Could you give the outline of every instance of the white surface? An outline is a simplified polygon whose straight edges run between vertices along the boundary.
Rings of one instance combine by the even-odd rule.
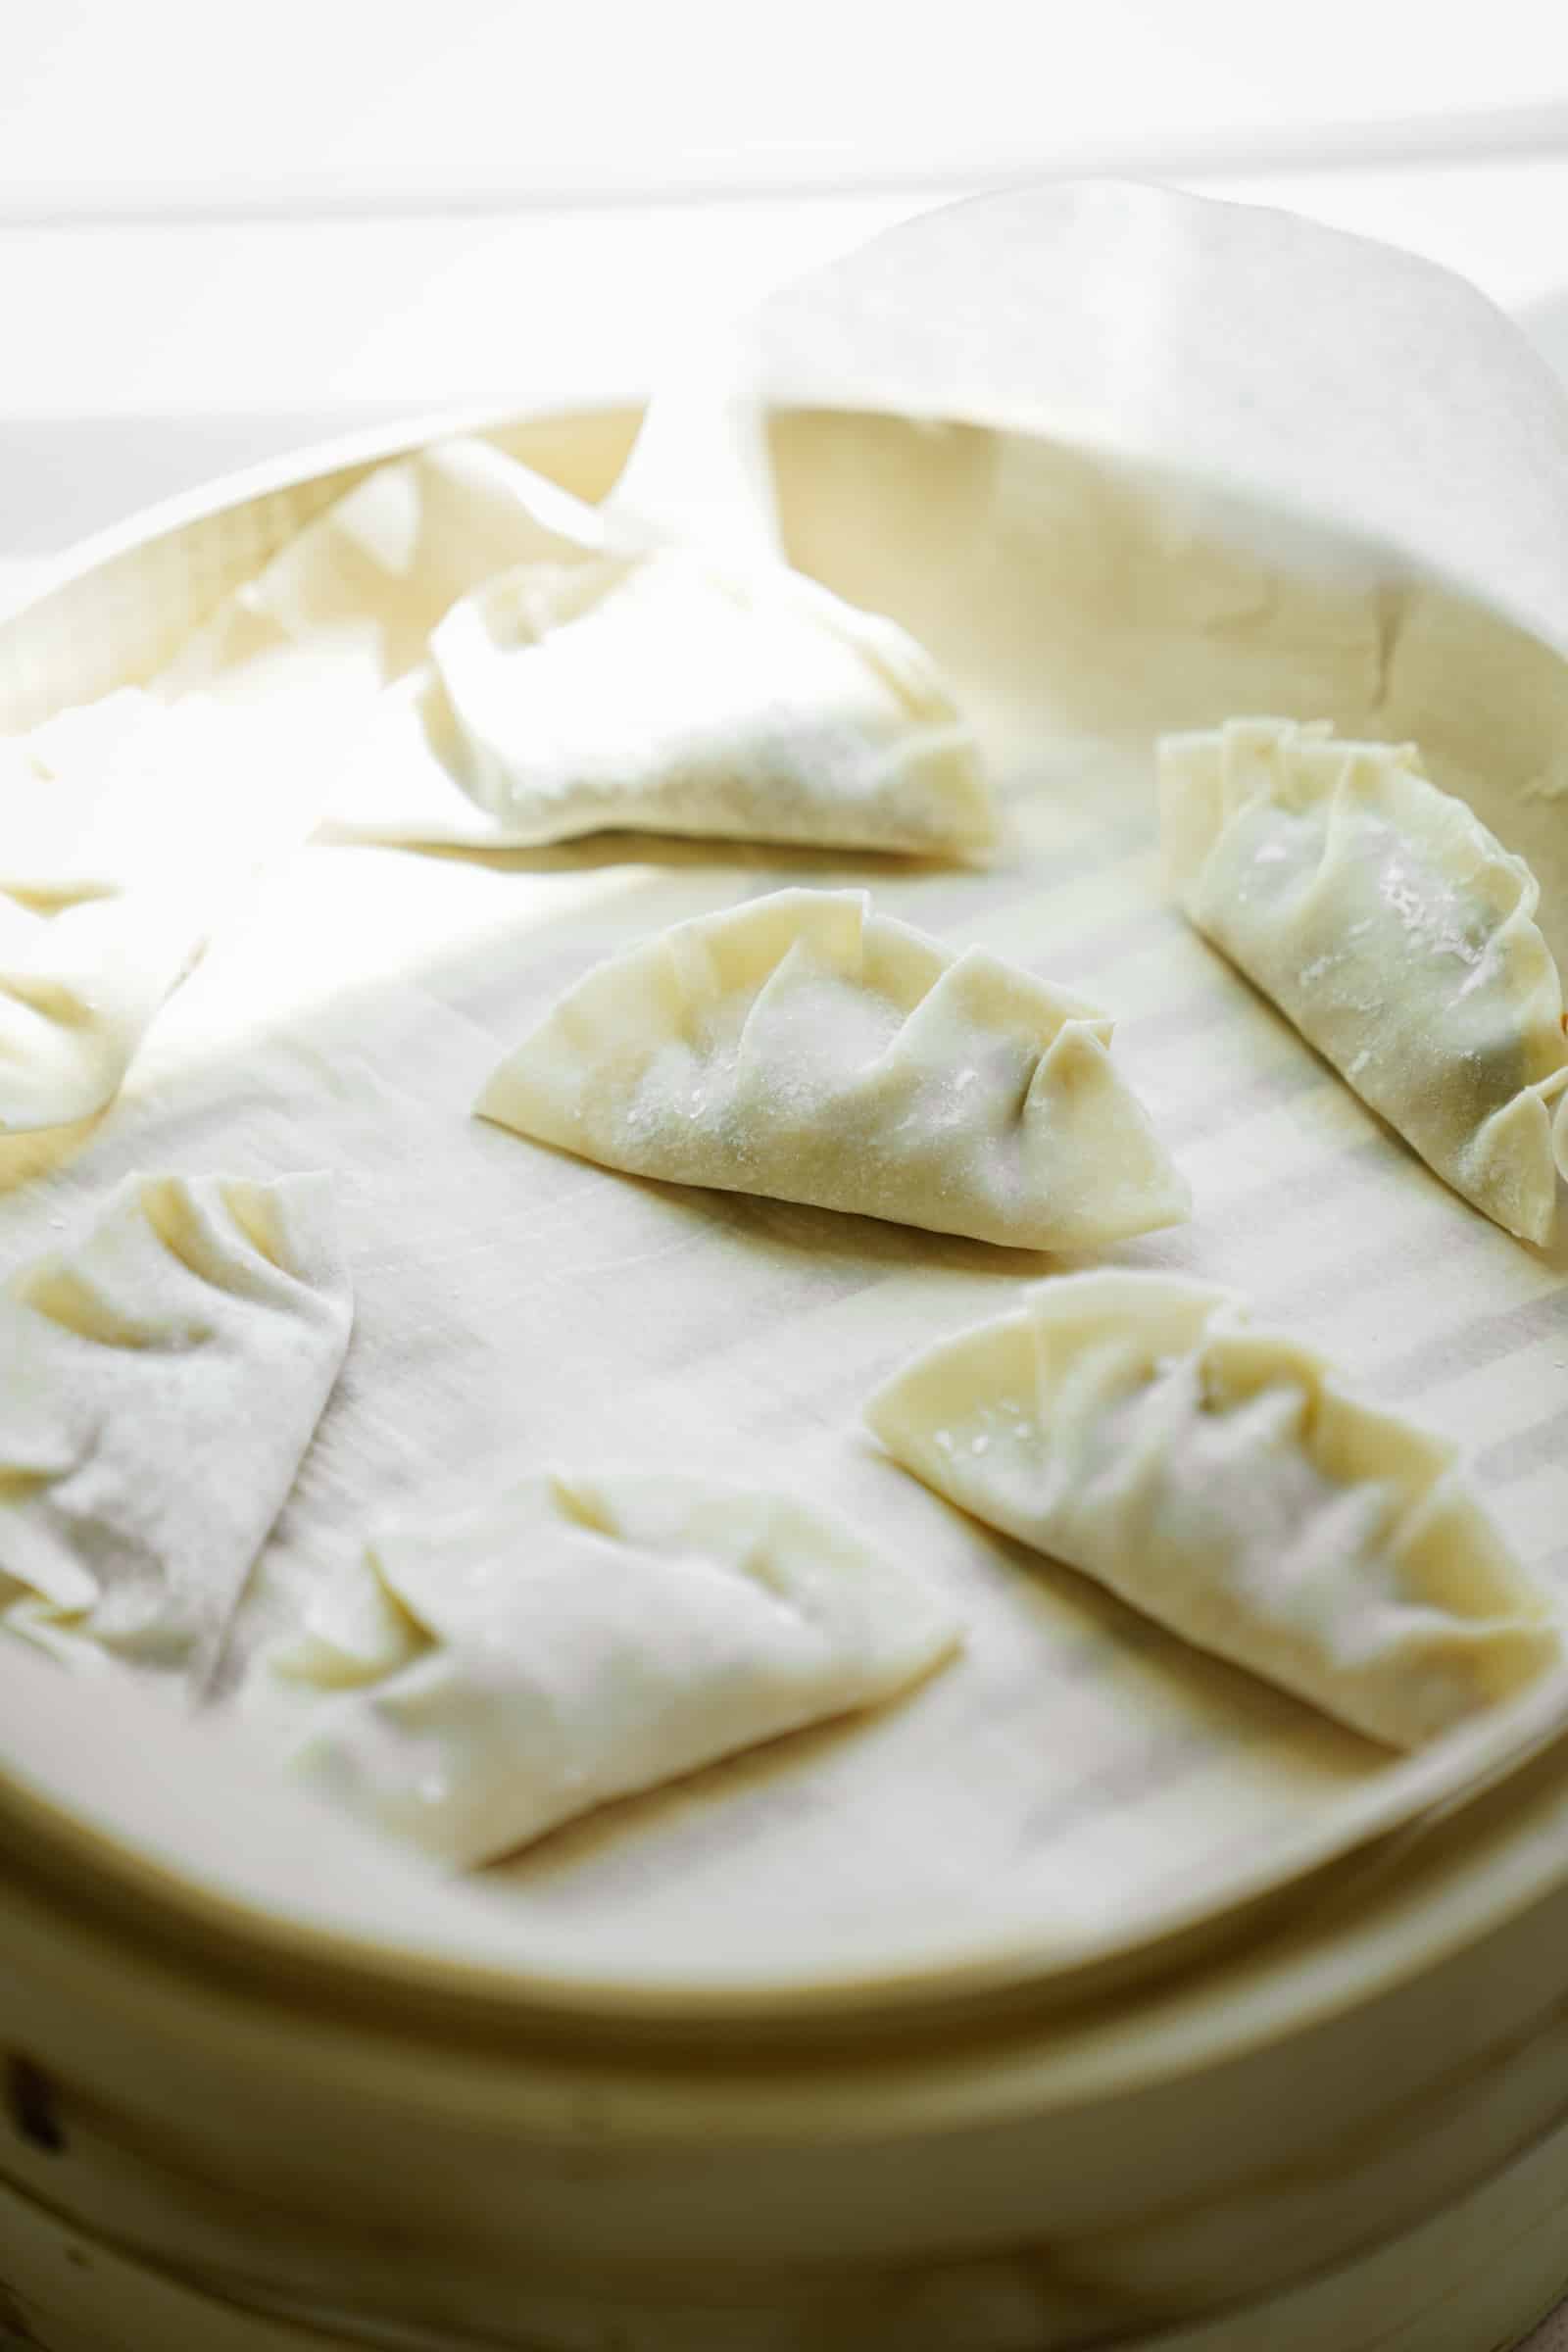
[[[1245,0],[1102,0],[1090,11],[1054,0],[970,0],[959,18],[941,0],[805,0],[766,19],[716,0],[600,0],[572,9],[491,0],[449,0],[436,12],[408,0],[273,0],[265,36],[236,50],[222,16],[195,0],[58,0],[9,12],[0,39],[9,104],[0,103],[0,212],[113,203],[346,206],[434,200],[507,187],[540,194],[874,183],[927,175],[947,184],[1207,150],[1240,142],[1264,158],[1305,126],[1403,123],[1450,111],[1524,108],[1537,130],[1568,91],[1568,28],[1532,0],[1493,0],[1484,21],[1420,0],[1323,0],[1301,12],[1259,11]]]

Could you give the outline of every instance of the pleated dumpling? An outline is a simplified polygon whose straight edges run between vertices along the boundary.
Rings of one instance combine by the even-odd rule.
[[[1448,1184],[1509,1231],[1538,1244],[1551,1237],[1557,1183],[1550,1106],[1568,1085],[1561,979],[1534,916],[1540,890],[1527,864],[1503,849],[1467,807],[1427,780],[1413,747],[1336,741],[1327,725],[1240,718],[1215,731],[1165,737],[1159,747],[1160,818],[1171,881],[1188,914]]]
[[[160,691],[172,696],[201,689],[262,708],[276,697],[326,704],[347,695],[368,710],[374,692],[423,659],[431,630],[457,600],[482,581],[519,563],[595,551],[603,535],[596,512],[484,440],[460,435],[378,466],[309,521],[248,581],[229,593],[159,678]]]
[[[344,1357],[352,1316],[352,1291],[337,1242],[329,1179],[312,1174],[263,1182],[229,1178],[131,1177],[117,1189],[80,1242],[21,1268],[0,1294],[0,1623],[86,1662],[95,1643],[140,1665],[177,1672],[198,1690],[215,1660],[252,1565],[287,1494]]]
[[[0,891],[43,911],[121,894],[138,884],[159,882],[178,845],[207,844],[207,837],[233,826],[206,758],[192,753],[196,716],[189,709],[176,723],[155,695],[127,686],[88,704],[63,710],[23,735],[0,737]]]
[[[934,1667],[960,1639],[954,1610],[915,1575],[879,1557],[844,1522],[786,1497],[713,1481],[631,1471],[527,1477],[493,1497],[446,1517],[384,1527],[362,1560],[323,1592],[307,1639],[274,1658],[290,1679],[324,1690],[294,1758],[306,1780],[367,1819],[462,1867],[496,1859],[605,1800],[650,1788],[760,1741],[885,1699]]]
[[[1025,1248],[1074,1250],[1179,1221],[1189,1213],[1189,1192],[1110,1059],[1110,1021],[1076,996],[976,949],[955,954],[919,931],[872,912],[866,893],[794,889],[674,926],[589,972],[499,1066],[475,1105],[482,1116],[613,1168],[683,1183],[766,1195]]]
[[[44,1130],[91,1117],[116,1095],[148,1027],[200,950],[201,929],[158,898],[89,900],[60,908],[40,908],[0,890],[0,1134]]]
[[[1085,1573],[1187,1641],[1260,1675],[1384,1743],[1411,1748],[1517,1690],[1562,1659],[1555,1613],[1458,1479],[1451,1446],[1347,1395],[1321,1357],[1280,1334],[1252,1328],[1231,1295],[1162,1274],[1099,1270],[1041,1285],[1023,1307],[934,1347],[876,1395],[866,1416],[889,1452],[941,1494],[1003,1532]]]
[[[114,1098],[153,1017],[201,954],[207,935],[267,858],[308,832],[316,810],[260,756],[257,744],[205,697],[193,696],[172,710],[140,689],[124,689],[49,719],[26,735],[0,739],[0,1133],[44,1129],[92,1116]]]
[[[858,611],[783,565],[721,564],[699,552],[668,547],[587,560],[523,564],[460,601],[432,634],[430,662],[386,695],[329,808],[327,828],[338,837],[532,846],[612,828],[941,855],[982,850],[994,837],[992,807],[971,733],[926,654],[893,622]]]

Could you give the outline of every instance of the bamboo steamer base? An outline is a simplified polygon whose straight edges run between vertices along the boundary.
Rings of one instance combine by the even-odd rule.
[[[755,2062],[736,2019],[688,2000],[670,2027],[631,1976],[542,1970],[521,1933],[501,2000],[491,1944],[440,1942],[422,1887],[386,1926],[354,1872],[298,1852],[303,1827],[262,1780],[225,1795],[213,1758],[160,1777],[150,1724],[115,1751],[101,1705],[73,1719],[70,1684],[0,1683],[0,2047],[61,2089],[61,2138],[24,2130],[0,2160],[0,2352],[914,2352],[901,2316],[864,2318],[860,2278],[953,2265],[924,2345],[1045,2352],[1047,2325],[989,2278],[1018,2246],[1052,2291],[1084,2241],[1116,2301],[1050,2327],[1054,2352],[1505,2352],[1568,2281],[1567,1766],[1559,1749],[1414,1836],[1293,1888],[1294,1920],[1220,1908],[1213,1940],[1165,1950],[1152,1990],[1133,1965],[1076,1988],[1088,2006],[1055,2013],[1051,1952],[1004,1980],[995,2014],[971,1984],[935,1976],[928,2011],[858,1996],[813,2038],[818,1979],[797,1965]],[[1080,555],[1121,514],[1136,621],[1193,533],[1155,514],[1138,540],[1120,488],[972,431],[805,416],[777,427],[797,560],[877,611],[936,590],[964,547],[986,579],[992,475],[1045,528],[1077,484],[1061,542],[1065,605]],[[215,491],[111,536],[0,633],[0,710],[14,726],[158,667],[211,604],[412,428]],[[1543,730],[1516,752],[1520,775],[1544,773],[1567,710],[1558,664],[1447,616],[1425,639],[1453,710],[1507,706]],[[590,496],[612,479],[631,420],[583,416],[519,425],[508,445]],[[1343,614],[1262,590],[1226,556],[1200,609],[1237,614],[1250,687],[1262,615],[1333,654]],[[1544,1272],[1484,1233],[1450,1263],[1474,1314],[1542,1316]],[[1516,1478],[1528,1557],[1561,1544],[1559,1486]],[[1013,553],[1020,660],[1036,661],[1035,566]],[[625,1947],[641,1971],[651,1891],[629,1880]],[[1269,1226],[1254,1219],[1232,1276],[1268,1275]],[[1004,914],[1006,946],[1039,920],[1032,893]],[[1123,922],[1114,893],[1091,905],[1076,921]],[[1379,1215],[1405,1217],[1402,1162]],[[1102,669],[1119,691],[1138,634]],[[1475,1385],[1450,1389],[1455,1419],[1474,1418]],[[945,563],[897,535],[913,516]],[[1262,1740],[1236,1746],[1237,1770],[1255,1770]],[[922,609],[898,612],[944,651]]]
[[[1095,2337],[1093,2352],[1503,2352],[1522,2341],[1568,2286],[1568,2125],[1562,2126],[1482,2187],[1373,2252],[1279,2295],[1174,2331]],[[342,2352],[375,2342],[407,2352],[484,2352],[475,2339],[416,2332],[353,2334],[242,2311],[95,2241],[0,2181],[0,2352]],[[680,2321],[657,2320],[657,2339],[618,2316],[607,2336],[574,2335],[570,2341],[632,2352],[677,2342]],[[744,2334],[737,2332],[734,2352],[752,2352]]]

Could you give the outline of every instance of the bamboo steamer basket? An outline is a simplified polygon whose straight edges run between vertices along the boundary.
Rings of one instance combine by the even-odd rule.
[[[192,1786],[178,1729],[131,1710],[113,1805],[113,1837],[92,1820],[81,1724],[44,1666],[6,1661],[7,1761],[23,1752],[0,1814],[6,2108],[0,2209],[7,2317],[19,2342],[57,2352],[213,2352],[335,2343],[514,2348],[940,2347],[942,2352],[1168,2351],[1493,2352],[1530,2326],[1568,2278],[1568,2020],[1560,1955],[1568,1918],[1568,1760],[1555,1747],[1446,1820],[1364,1854],[1200,1961],[1173,1951],[1144,1981],[1066,2003],[1049,1983],[891,2017],[609,2015],[294,1927],[282,1907],[310,1827],[322,1870],[337,1862],[331,1830],[215,1751]],[[217,1887],[192,1866],[215,1817],[243,1825],[247,1884]]]
[[[1297,1878],[1097,1968],[933,1981],[819,2001],[647,1998],[529,1977],[375,1931],[374,1902],[336,1914],[321,1890],[365,1871],[363,1844],[212,1735],[191,1771],[193,1734],[122,1692],[86,1691],[21,1654],[0,1657],[0,2344],[55,2352],[271,2352],[362,2344],[451,2352],[1501,2352],[1568,2285],[1568,1744],[1551,1733],[1482,1787],[1304,1861]],[[0,725],[14,728],[158,667],[213,604],[375,462],[432,436],[436,422],[355,440],[179,500],[79,550],[0,631]],[[466,423],[587,498],[604,495],[630,446],[637,413],[609,407]],[[785,416],[774,425],[785,519],[812,428]]]

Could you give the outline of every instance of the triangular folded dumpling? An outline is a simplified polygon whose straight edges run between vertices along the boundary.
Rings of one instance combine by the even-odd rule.
[[[0,892],[46,908],[121,894],[135,883],[158,880],[172,846],[232,828],[233,816],[207,762],[189,756],[194,734],[190,707],[176,725],[155,695],[128,686],[59,712],[22,736],[0,737]]]
[[[908,925],[872,913],[866,893],[790,889],[674,927],[603,964],[578,983],[494,1073],[475,1106],[484,1116],[614,1168],[684,1183],[752,1192],[1032,1249],[1077,1250],[1178,1221],[1189,1213],[1190,1194],[1109,1057],[1110,1020],[1076,996],[974,948],[957,955]]]
[[[928,658],[895,623],[858,611],[783,565],[725,565],[697,551],[663,548],[580,562],[523,564],[460,602],[432,633],[430,663],[388,693],[328,809],[327,830],[341,837],[532,846],[615,827],[907,853],[952,854],[984,849],[995,835],[991,804],[970,732]]]
[[[423,658],[431,630],[453,604],[476,584],[521,562],[596,551],[604,535],[596,512],[483,440],[457,436],[380,466],[303,527],[255,577],[227,595],[157,682],[168,696],[198,688],[248,701],[283,694],[363,701]]]
[[[1104,1269],[1050,1282],[1021,1308],[935,1347],[887,1385],[868,1406],[869,1424],[895,1457],[940,1494],[987,1523],[1092,1577],[1188,1641],[1278,1684],[1375,1739],[1411,1747],[1512,1693],[1562,1658],[1554,1611],[1457,1478],[1451,1446],[1347,1395],[1321,1357],[1278,1333],[1252,1329],[1233,1296],[1174,1277]]]
[[[390,1525],[318,1602],[309,1639],[275,1659],[283,1673],[333,1691],[314,1713],[295,1761],[311,1782],[366,1817],[457,1865],[475,1865],[511,1852],[577,1813],[820,1720],[878,1702],[928,1671],[960,1638],[955,1611],[917,1577],[882,1559],[838,1518],[758,1490],[672,1475],[621,1472],[532,1475],[488,1500],[446,1518]]]
[[[1160,820],[1172,884],[1187,913],[1446,1182],[1511,1232],[1537,1243],[1550,1239],[1557,1194],[1550,1104],[1568,1086],[1561,979],[1534,917],[1540,890],[1527,864],[1501,847],[1465,805],[1428,782],[1413,747],[1335,741],[1328,726],[1264,718],[1233,720],[1216,731],[1165,737],[1159,745]]]
[[[43,1130],[91,1116],[115,1096],[147,1027],[199,951],[201,931],[189,907],[151,894],[129,901],[102,899],[42,910],[0,890],[0,1133]]]
[[[262,756],[256,738],[201,695],[169,710],[149,693],[129,688],[53,717],[24,737],[0,739],[0,1132],[47,1128],[92,1115],[114,1097],[150,1020],[198,956],[210,929],[266,858],[308,832],[316,810]]]
[[[287,1494],[344,1356],[353,1313],[350,1285],[337,1243],[328,1178],[306,1174],[263,1182],[233,1178],[129,1177],[77,1244],[20,1269],[0,1294],[0,1623],[52,1640],[81,1637],[148,1666],[180,1670],[197,1689],[214,1661],[255,1557]]]

